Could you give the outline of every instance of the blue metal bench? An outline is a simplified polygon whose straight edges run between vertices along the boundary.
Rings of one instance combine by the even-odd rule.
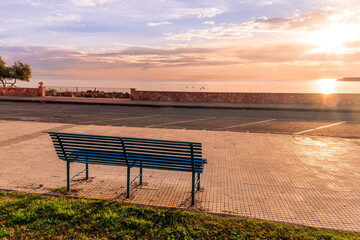
[[[200,174],[203,173],[204,165],[208,162],[202,156],[202,150],[201,143],[173,141],[169,141],[150,139],[119,137],[55,132],[45,132],[50,134],[57,154],[60,159],[67,162],[67,190],[70,191],[70,162],[85,163],[85,169],[79,173],[72,177],[73,178],[86,171],[86,180],[89,176],[89,164],[93,164],[123,166],[127,167],[127,197],[130,197],[130,187],[138,177],[142,185],[143,168],[189,172],[192,172],[192,206],[195,201],[195,189],[200,190]],[[140,173],[130,182],[130,170],[134,167],[140,168]]]

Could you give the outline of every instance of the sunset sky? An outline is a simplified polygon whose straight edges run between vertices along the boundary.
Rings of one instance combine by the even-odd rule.
[[[33,71],[33,79],[54,79],[61,85],[61,80],[89,80],[93,79],[116,80],[213,80],[303,80],[325,78],[338,78],[346,76],[360,76],[360,0],[354,0],[226,0],[186,1],[170,0],[10,0],[0,0],[0,55],[10,66],[16,59],[31,64]]]

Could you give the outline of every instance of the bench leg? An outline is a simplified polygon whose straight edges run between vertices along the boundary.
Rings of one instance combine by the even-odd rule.
[[[192,192],[191,199],[192,197],[191,205],[194,205],[195,203],[195,172],[192,172]]]
[[[67,191],[70,191],[70,161],[67,161]]]
[[[86,163],[86,178],[88,181],[89,177],[89,170],[88,163]]]
[[[140,166],[140,185],[142,185],[142,180],[143,178],[142,173],[143,175],[142,163]]]
[[[127,198],[131,197],[130,196],[130,167],[127,167]]]
[[[200,189],[200,173],[198,173],[198,178],[197,179],[198,183],[197,188],[198,192]]]

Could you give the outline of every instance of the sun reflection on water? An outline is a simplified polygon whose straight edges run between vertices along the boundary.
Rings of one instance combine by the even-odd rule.
[[[335,93],[336,89],[336,85],[337,85],[336,79],[321,79],[317,81],[317,85],[319,86],[320,93],[327,94]]]

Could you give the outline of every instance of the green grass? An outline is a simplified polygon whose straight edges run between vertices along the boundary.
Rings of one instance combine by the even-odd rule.
[[[138,207],[112,201],[76,199],[61,197],[52,197],[33,194],[27,194],[15,192],[6,192],[0,191],[0,238],[11,239],[360,239],[360,234],[336,231],[320,230],[315,228],[294,226],[254,220],[220,217],[199,212],[194,212],[174,210],[159,210],[148,207]]]

